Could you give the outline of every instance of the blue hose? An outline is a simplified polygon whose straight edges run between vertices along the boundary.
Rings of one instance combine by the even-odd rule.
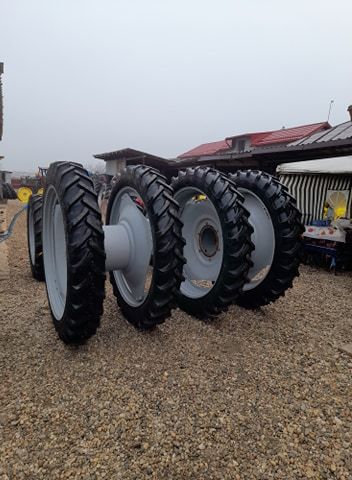
[[[8,228],[5,232],[0,234],[0,243],[6,240],[12,235],[15,224],[18,218],[28,207],[27,203],[21,210],[16,213],[12,219]]]

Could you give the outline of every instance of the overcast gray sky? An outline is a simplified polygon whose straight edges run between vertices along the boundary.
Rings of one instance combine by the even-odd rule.
[[[347,105],[352,103],[352,0],[231,0],[0,0],[0,60],[6,64],[3,78],[5,111],[3,141],[0,145],[0,154],[7,156],[1,167],[13,170],[30,170],[57,160],[69,160],[90,163],[93,154],[129,146],[166,157],[173,157],[199,144],[246,132],[275,129],[326,120],[331,98],[335,101],[330,119],[332,125],[347,121]]]

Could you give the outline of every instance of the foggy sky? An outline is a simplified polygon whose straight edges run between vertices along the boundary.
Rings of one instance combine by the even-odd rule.
[[[148,0],[0,0],[0,61],[4,62],[3,88],[4,92],[4,135],[0,147],[0,155],[6,155],[0,168],[12,170],[31,170],[57,160],[69,160],[93,164],[92,154],[128,147],[167,157],[173,157],[199,144],[250,131],[261,131],[327,120],[330,99],[335,99],[329,123],[335,124],[348,121],[347,106],[352,103],[352,0],[296,0]]]

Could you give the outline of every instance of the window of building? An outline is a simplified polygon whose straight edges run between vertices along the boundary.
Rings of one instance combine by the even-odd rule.
[[[238,152],[240,153],[245,151],[245,139],[239,139],[238,142]]]

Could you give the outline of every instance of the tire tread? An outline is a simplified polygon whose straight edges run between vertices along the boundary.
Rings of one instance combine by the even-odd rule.
[[[58,194],[66,225],[68,282],[68,287],[65,311],[62,319],[58,321],[53,317],[54,324],[60,338],[67,344],[81,344],[87,341],[96,331],[100,324],[100,317],[103,311],[103,302],[105,295],[105,262],[104,237],[100,211],[97,206],[97,195],[94,190],[92,181],[85,170],[81,165],[70,162],[54,162],[49,168],[46,179],[47,185],[53,184]],[[65,178],[69,174],[69,181]]]
[[[301,250],[302,246],[301,235],[304,230],[301,221],[301,214],[296,205],[296,201],[289,193],[287,189],[277,178],[259,170],[240,170],[233,174],[229,174],[229,178],[238,188],[242,187],[252,191],[259,196],[266,205],[272,218],[275,232],[276,246],[272,266],[266,278],[256,287],[251,290],[244,291],[239,297],[237,301],[239,305],[249,309],[256,308],[269,304],[284,296],[287,289],[291,288],[295,277],[299,276],[299,266],[301,258]]]
[[[243,198],[226,176],[213,168],[198,166],[179,171],[177,176],[172,179],[171,185],[176,193],[184,187],[193,187],[197,188],[209,197],[216,209],[222,226],[222,230],[224,250],[224,258],[219,276],[210,292],[197,300],[186,297],[180,290],[178,294],[178,303],[181,308],[190,314],[202,319],[210,319],[227,310],[228,306],[236,300],[246,282],[249,269],[252,264],[250,258],[253,245],[250,239],[252,228],[248,221],[249,214],[242,204]]]
[[[183,265],[185,261],[183,254],[184,241],[181,234],[182,224],[178,215],[178,205],[172,197],[173,191],[166,181],[165,177],[152,167],[141,165],[127,167],[118,178],[112,190],[107,210],[107,224],[109,224],[112,206],[116,195],[121,188],[129,186],[135,189],[141,196],[147,209],[150,223],[154,231],[154,261],[153,284],[145,302],[139,307],[130,307],[120,293],[113,272],[110,272],[110,280],[113,288],[113,292],[122,311],[127,320],[138,328],[145,330],[153,328],[157,325],[163,323],[171,314],[171,310],[175,304],[175,298],[181,282]]]

